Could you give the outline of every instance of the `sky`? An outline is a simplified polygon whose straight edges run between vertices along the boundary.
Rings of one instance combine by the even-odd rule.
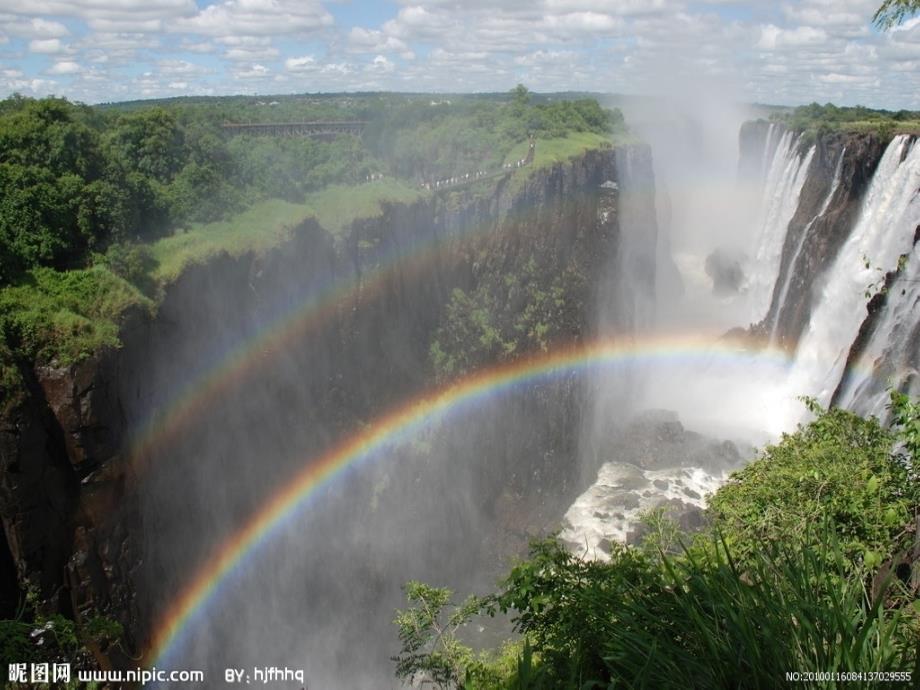
[[[633,94],[656,94],[683,91],[689,96],[717,93],[736,100],[787,105],[829,101],[843,105],[920,109],[920,16],[885,34],[871,27],[871,17],[881,0],[222,0],[0,0],[0,95],[58,95],[89,103],[184,95],[267,94],[380,90],[438,92],[505,91],[520,83],[537,92],[573,90]]]

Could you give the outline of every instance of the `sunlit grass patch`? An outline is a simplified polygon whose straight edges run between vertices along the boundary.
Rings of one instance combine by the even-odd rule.
[[[354,186],[334,185],[307,195],[306,204],[322,227],[335,235],[341,234],[351,223],[360,218],[373,218],[382,212],[382,203],[391,202],[410,203],[420,198],[422,192],[401,181],[391,178],[384,179]]]
[[[157,264],[154,274],[159,281],[168,282],[175,279],[187,265],[202,262],[215,255],[224,252],[237,257],[251,251],[263,250],[276,245],[290,235],[293,228],[313,215],[312,209],[304,204],[296,204],[276,199],[255,203],[245,211],[229,219],[203,224],[195,224],[172,235],[154,242],[151,246],[151,253]]]
[[[387,179],[354,186],[334,185],[308,195],[302,204],[275,199],[258,202],[239,214],[228,219],[204,224],[194,224],[152,244],[152,255],[157,264],[154,277],[161,282],[169,282],[177,277],[188,264],[202,263],[216,254],[225,253],[236,257],[253,251],[264,251],[278,245],[290,236],[293,230],[308,218],[316,218],[320,225],[334,234],[340,234],[356,219],[376,216],[380,213],[384,202],[412,202],[421,196],[418,191],[399,181]]]
[[[538,169],[550,166],[576,157],[588,150],[609,147],[614,143],[610,136],[589,132],[572,132],[564,137],[547,139],[537,139],[536,144],[534,163],[529,169]],[[529,143],[525,141],[514,146],[506,157],[505,162],[513,164],[527,155]]]

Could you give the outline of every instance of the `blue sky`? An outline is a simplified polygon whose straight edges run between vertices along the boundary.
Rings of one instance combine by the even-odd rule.
[[[911,19],[896,30],[883,35],[869,25],[879,0],[398,0],[0,0],[0,94],[56,94],[87,102],[198,94],[257,94],[368,90],[427,91],[501,91],[522,83],[537,91],[574,90],[650,94],[683,90],[689,95],[717,93],[736,100],[791,104],[821,101],[920,110],[920,18]]]

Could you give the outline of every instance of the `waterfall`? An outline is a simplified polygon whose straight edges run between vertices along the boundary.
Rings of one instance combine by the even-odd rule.
[[[595,326],[599,338],[641,338],[649,332],[654,322],[656,295],[656,265],[658,241],[652,162],[649,152],[624,146],[614,152],[617,182],[607,181],[600,185],[597,226],[599,232],[616,233],[617,241],[607,259],[608,267],[597,286]],[[596,472],[602,443],[614,425],[631,406],[641,379],[639,367],[631,367],[625,370],[604,372],[589,383],[588,398],[590,407],[581,432],[581,468],[589,478]]]
[[[816,300],[810,322],[800,342],[788,384],[789,395],[811,394],[824,404],[828,403],[842,375],[850,348],[866,315],[867,292],[875,291],[883,272],[895,269],[900,255],[911,251],[916,226],[920,220],[920,149],[910,137],[902,135],[895,138],[888,146],[872,180],[863,202],[858,222],[837,257]],[[885,338],[884,328],[879,328],[878,337]],[[888,315],[885,320],[895,319],[895,315]],[[895,328],[892,320],[889,332]]]
[[[774,123],[770,122],[765,140],[762,163],[761,178],[761,183],[766,180],[770,172],[771,167],[773,163],[777,148],[783,136],[789,132],[779,127]],[[779,137],[776,136],[779,132]]]
[[[894,138],[882,155],[866,153],[865,170],[876,170],[863,188],[845,170],[846,147],[841,152],[825,194],[807,200],[818,212],[801,225],[801,235],[787,237],[809,174],[814,174],[816,146],[803,153],[802,137],[772,124],[764,139],[759,217],[748,226],[755,230],[747,290],[739,302],[754,322],[764,318],[772,296],[777,295],[778,314],[801,276],[814,288],[810,318],[791,363],[770,350],[758,351],[741,338],[735,352],[724,349],[733,340],[719,337],[690,362],[665,361],[643,372],[644,381],[630,411],[639,411],[626,428],[611,429],[609,414],[595,421],[594,445],[603,451],[597,479],[571,506],[565,516],[561,536],[575,554],[605,559],[613,542],[628,541],[640,514],[655,505],[677,512],[702,504],[704,496],[725,481],[730,471],[754,454],[743,445],[770,441],[799,422],[803,408],[793,397],[808,394],[827,406],[837,386],[840,405],[861,413],[881,413],[887,400],[885,389],[890,385],[916,393],[920,387],[920,244],[913,244],[920,221],[920,145],[907,135]],[[865,327],[867,302],[896,267],[901,269],[888,287],[884,302]],[[713,225],[735,200],[730,195],[712,200],[720,206],[710,215]],[[740,450],[720,457],[717,439],[731,439]],[[806,261],[812,251],[835,251],[834,260]],[[840,382],[851,351],[861,353],[861,360]],[[781,254],[788,239],[789,269],[780,277]],[[694,305],[686,296],[676,309],[695,314]],[[678,322],[703,336],[701,324],[685,319]],[[622,272],[636,267],[626,254]],[[769,323],[775,341],[778,315]],[[912,251],[905,265],[898,266],[900,256]]]
[[[842,388],[837,405],[864,415],[872,414],[884,420],[888,401],[887,387],[892,386],[916,395],[920,392],[920,321],[920,243],[916,244],[901,272],[888,289],[882,311],[870,337]],[[918,197],[913,200],[916,207]]]
[[[777,332],[782,311],[782,307],[785,303],[798,260],[815,223],[827,212],[840,184],[844,157],[846,153],[846,147],[844,147],[838,159],[831,187],[818,212],[809,222],[803,230],[788,266],[779,295],[777,306],[770,328],[770,343],[777,343]]]
[[[766,175],[760,217],[756,252],[750,266],[750,274],[747,285],[749,317],[751,322],[757,322],[764,317],[768,309],[779,271],[786,231],[795,213],[815,150],[813,145],[803,157],[800,153],[801,135],[797,137],[790,131],[784,131],[777,144]],[[770,148],[773,128],[768,134],[766,158]]]

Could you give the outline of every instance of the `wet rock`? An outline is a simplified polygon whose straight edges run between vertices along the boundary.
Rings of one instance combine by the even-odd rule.
[[[649,480],[641,474],[625,477],[617,482],[617,487],[624,490],[635,491],[649,485]]]
[[[706,258],[704,266],[706,273],[712,280],[713,292],[718,295],[724,295],[737,294],[744,283],[744,272],[742,266],[743,257],[721,249],[717,249]]]
[[[636,494],[628,492],[619,492],[610,496],[610,500],[612,504],[620,506],[627,510],[632,510],[638,508],[640,504],[640,499]]]

